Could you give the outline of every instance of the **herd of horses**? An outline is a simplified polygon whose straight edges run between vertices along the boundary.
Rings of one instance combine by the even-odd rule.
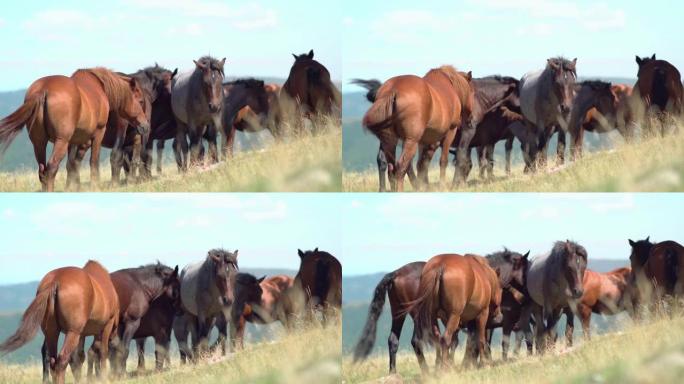
[[[210,249],[204,259],[188,265],[181,271],[159,263],[119,270],[110,274],[100,263],[90,260],[82,267],[64,267],[50,271],[40,281],[35,298],[24,313],[17,331],[0,345],[0,351],[6,353],[16,350],[31,340],[41,328],[45,338],[42,348],[43,382],[49,382],[51,373],[54,383],[64,383],[66,368],[70,365],[76,381],[80,381],[82,364],[87,360],[89,378],[94,372],[102,377],[108,358],[115,376],[125,375],[130,341],[136,340],[138,351],[138,369],[144,369],[144,342],[147,337],[153,337],[156,345],[155,352],[157,371],[170,362],[169,349],[172,332],[177,340],[182,364],[189,359],[194,362],[208,352],[220,348],[225,356],[229,328],[231,349],[242,349],[246,322],[257,324],[281,322],[288,331],[318,319],[326,323],[336,316],[341,306],[341,264],[333,255],[317,249],[304,252],[298,249],[300,265],[296,276],[279,275],[258,278],[248,273],[238,272],[238,251],[230,252],[223,249]],[[209,346],[209,334],[215,326],[220,336],[214,345]],[[95,336],[86,357],[84,345],[86,336]],[[58,354],[59,333],[65,333],[63,344]]]
[[[416,189],[427,187],[427,170],[435,151],[440,148],[440,183],[444,183],[449,154],[454,151],[456,168],[452,186],[465,183],[472,167],[471,150],[477,148],[481,177],[492,177],[494,145],[499,141],[506,140],[506,172],[510,173],[511,152],[515,138],[520,141],[526,172],[546,164],[548,144],[554,133],[558,133],[557,157],[560,163],[564,163],[566,134],[571,136],[570,151],[572,159],[581,156],[584,131],[603,133],[616,129],[628,141],[634,136],[636,125],[653,117],[662,120],[664,116],[681,117],[684,113],[684,89],[680,73],[671,63],[656,58],[655,54],[650,57],[635,57],[638,65],[637,80],[634,86],[597,81],[577,81],[577,59],[571,60],[561,57],[549,58],[544,69],[527,73],[520,79],[502,76],[492,76],[473,79],[471,72],[462,72],[449,65],[431,69],[424,76],[400,75],[386,81],[355,79],[351,82],[367,89],[366,97],[372,104],[362,119],[362,125],[380,140],[377,158],[380,191],[386,191],[386,174],[394,191],[402,191],[406,174]],[[413,169],[413,159],[417,152],[417,176]],[[401,154],[397,159],[396,148],[402,142]],[[645,127],[652,129],[649,122]]]
[[[62,159],[68,155],[67,170],[67,187],[77,187],[79,183],[79,167],[86,153],[90,148],[91,183],[97,184],[99,180],[99,155],[102,147],[111,148],[112,182],[118,183],[122,168],[127,174],[147,178],[151,176],[153,142],[157,141],[157,171],[161,173],[161,156],[166,140],[172,139],[176,162],[180,171],[204,162],[204,139],[208,143],[210,162],[218,163],[217,136],[222,135],[222,151],[227,158],[231,156],[236,130],[251,132],[268,129],[277,140],[287,133],[283,127],[285,123],[291,124],[297,134],[303,127],[305,117],[312,121],[319,117],[340,115],[341,97],[324,65],[315,60],[313,50],[296,56],[287,79],[282,86],[250,78],[224,82],[226,60],[207,56],[195,60],[193,69],[179,74],[177,69],[171,71],[156,64],[131,74],[118,73],[101,67],[77,70],[70,77],[58,75],[39,78],[27,89],[23,105],[0,122],[0,152],[4,151],[25,125],[34,149],[43,191],[53,191],[55,177]],[[51,156],[47,160],[46,149],[48,141],[54,144]]]
[[[396,357],[402,328],[408,314],[414,322],[412,345],[422,370],[427,373],[424,351],[425,342],[435,345],[437,368],[443,368],[452,364],[454,351],[458,344],[458,330],[463,329],[468,335],[463,364],[467,366],[491,360],[491,336],[494,328],[503,327],[502,358],[507,360],[511,332],[524,333],[529,353],[544,353],[557,341],[556,326],[563,312],[567,316],[566,339],[572,345],[574,316],[580,317],[585,338],[589,338],[591,313],[612,315],[625,311],[638,320],[645,309],[659,310],[665,297],[683,298],[684,292],[684,247],[673,240],[654,243],[647,239],[636,241],[628,240],[631,247],[630,267],[619,268],[607,273],[600,273],[587,269],[588,254],[584,246],[569,240],[556,242],[550,252],[530,260],[528,251],[525,255],[506,249],[486,256],[447,254],[436,255],[426,262],[413,262],[385,275],[376,286],[365,325],[354,351],[354,361],[366,359],[375,344],[377,322],[382,312],[386,295],[389,299],[392,317],[391,332],[388,340],[390,373],[396,373]],[[445,331],[440,331],[439,320]]]

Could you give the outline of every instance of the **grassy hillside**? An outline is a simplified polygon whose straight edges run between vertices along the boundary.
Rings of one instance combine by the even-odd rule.
[[[164,171],[161,176],[153,173],[154,179],[144,183],[121,186],[112,186],[109,181],[111,178],[108,164],[100,167],[101,181],[99,190],[130,192],[162,192],[173,191],[177,192],[210,191],[339,191],[341,187],[341,140],[340,127],[331,121],[317,128],[322,132],[315,135],[306,134],[269,145],[262,149],[237,153],[232,159],[209,168],[192,170],[185,174],[179,174],[174,163],[168,162],[164,165]],[[0,173],[0,191],[38,191],[40,187],[36,168],[24,171]],[[89,184],[89,168],[86,161],[81,170],[82,191],[95,190]],[[55,189],[60,191],[65,189],[66,173],[63,166],[58,174]]]
[[[177,353],[172,354],[171,369],[158,374],[150,370],[153,365],[153,357],[147,361],[148,371],[141,375],[133,375],[117,382],[125,383],[158,384],[173,382],[182,383],[340,383],[340,331],[339,323],[323,328],[316,326],[290,334],[280,333],[271,341],[245,344],[245,350],[225,357],[214,356],[196,365],[180,366]],[[0,363],[0,382],[18,384],[39,382],[41,378],[41,369],[39,363],[19,364],[10,364]],[[129,360],[128,372],[134,371],[133,360]],[[73,383],[73,376],[67,372],[67,383]]]
[[[555,166],[553,162],[546,169],[533,174],[524,174],[522,164],[515,165],[510,176],[505,176],[503,160],[500,155],[495,157],[494,180],[490,182],[479,179],[478,170],[475,165],[469,177],[467,185],[457,191],[476,192],[520,192],[533,191],[537,192],[610,191],[680,191],[684,189],[684,123],[678,123],[679,132],[662,137],[647,138],[628,143],[616,144],[614,149],[585,153],[583,158],[575,162],[568,162],[563,166]],[[371,168],[361,172],[344,172],[343,177],[343,187],[345,191],[363,192],[378,190],[377,170]],[[433,166],[430,170],[429,175],[431,182],[430,190],[445,191],[449,189],[438,185],[439,170]],[[453,177],[454,167],[450,165],[447,172],[449,185]],[[407,181],[404,186],[408,192],[412,189]],[[549,151],[550,155],[555,152]]]
[[[576,334],[576,345],[568,350],[563,341],[558,343],[555,351],[544,356],[521,356],[510,362],[502,363],[499,345],[493,348],[493,363],[479,369],[463,369],[459,365],[463,355],[463,343],[456,352],[457,368],[422,379],[415,357],[412,352],[400,352],[397,362],[398,376],[388,376],[387,355],[377,355],[359,364],[353,364],[349,356],[345,356],[343,363],[343,380],[347,383],[399,383],[404,382],[449,383],[579,383],[679,383],[684,372],[684,319],[680,314],[672,318],[663,318],[636,325],[625,323],[620,330],[592,337],[591,341],[580,341]],[[430,369],[434,368],[434,354],[430,353],[426,356]]]

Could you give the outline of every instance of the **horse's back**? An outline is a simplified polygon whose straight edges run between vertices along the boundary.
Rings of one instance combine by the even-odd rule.
[[[527,274],[527,288],[531,298],[539,305],[543,305],[543,288],[545,277],[545,270],[548,263],[549,253],[540,255],[531,260],[529,270]]]
[[[203,262],[203,261],[187,265],[182,271],[180,277],[180,285],[181,303],[186,310],[192,314],[197,315],[198,311],[196,298],[198,291],[198,286],[200,277],[200,272]]]
[[[529,72],[522,77],[519,84],[520,88],[519,94],[520,104],[522,115],[529,121],[536,124],[537,123],[536,108],[539,80],[544,70],[536,70],[538,71]]]
[[[187,115],[188,117],[187,107],[189,94],[190,82],[194,70],[190,70],[182,73],[176,76],[172,84],[171,97],[171,105],[173,114],[182,122],[187,123],[188,121]]]

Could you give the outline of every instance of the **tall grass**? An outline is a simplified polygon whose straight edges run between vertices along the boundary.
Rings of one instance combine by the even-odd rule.
[[[98,188],[90,184],[89,168],[85,160],[81,169],[81,191],[152,192],[238,191],[243,192],[272,191],[341,191],[341,131],[338,123],[329,118],[321,124],[317,124],[317,134],[305,133],[277,142],[262,149],[237,153],[234,157],[211,167],[191,170],[184,174],[178,172],[175,163],[165,163],[163,175],[156,175],[149,181],[124,185],[111,185],[109,167],[100,167],[101,181]],[[15,191],[37,191],[41,188],[36,170],[13,173],[0,173],[0,192]],[[66,183],[66,172],[63,166],[57,175],[56,190],[64,190]]]
[[[354,365],[349,357],[343,359],[343,380],[347,383],[374,382],[409,382],[418,381],[430,383],[581,383],[589,382],[600,383],[680,383],[684,373],[684,318],[678,317],[673,319],[665,318],[637,325],[627,325],[622,331],[592,337],[591,341],[578,342],[576,335],[575,347],[568,349],[564,347],[564,340],[558,342],[556,351],[542,356],[520,356],[508,362],[501,361],[500,348],[493,348],[493,363],[479,369],[461,369],[462,345],[457,353],[455,368],[435,374],[422,375],[413,353],[406,352],[398,355],[397,363],[398,375],[388,376],[388,362],[386,352]],[[433,353],[426,354],[430,370],[434,369]]]
[[[549,167],[534,174],[524,174],[522,164],[513,167],[511,175],[505,176],[503,159],[496,159],[494,171],[494,181],[480,180],[476,162],[471,172],[467,185],[455,189],[455,191],[473,192],[523,192],[624,191],[684,191],[684,123],[678,122],[678,131],[670,135],[645,138],[628,143],[616,144],[615,149],[591,153],[585,152],[582,158],[574,162],[569,162],[567,154],[565,166],[554,166],[554,156],[549,152]],[[374,168],[364,172],[344,172],[343,177],[343,190],[350,192],[378,191],[378,171]],[[439,186],[439,169],[431,168],[428,175],[431,181],[429,191],[449,191],[448,186]],[[450,185],[455,167],[450,165],[447,172],[447,181]],[[405,182],[405,190],[412,191],[410,183]],[[517,144],[513,150],[519,150]]]
[[[315,325],[291,334],[282,334],[273,341],[245,345],[245,350],[224,357],[214,356],[197,364],[180,365],[177,352],[172,354],[171,368],[158,374],[150,369],[154,363],[154,358],[148,358],[147,363],[148,370],[144,374],[134,375],[122,380],[104,380],[100,382],[143,384],[194,383],[312,383],[339,383],[341,379],[341,328],[339,323],[330,324],[325,328]],[[36,383],[41,381],[41,368],[37,363],[28,365],[0,365],[0,383]],[[133,359],[129,358],[128,372],[133,372],[135,368]],[[68,384],[74,381],[69,370],[66,376]]]

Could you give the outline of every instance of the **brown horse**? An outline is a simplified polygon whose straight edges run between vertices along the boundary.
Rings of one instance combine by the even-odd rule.
[[[285,93],[293,100],[295,100],[301,114],[306,117],[311,118],[317,115],[329,115],[338,114],[341,109],[341,98],[339,92],[331,80],[330,74],[326,67],[314,59],[314,53],[311,49],[308,54],[302,54],[298,55],[292,54],[295,60],[291,68],[287,79],[282,88]]]
[[[161,370],[165,363],[170,365],[170,343],[174,318],[179,313],[180,307],[179,293],[175,300],[165,295],[158,298],[150,303],[150,308],[140,321],[140,325],[134,336],[137,345],[138,361],[137,371],[144,371],[145,367],[145,358],[144,346],[146,337],[153,337],[155,342],[155,352],[156,370]]]
[[[61,161],[67,153],[68,145],[92,145],[90,164],[91,168],[91,183],[99,182],[99,158],[102,140],[108,120],[122,118],[145,131],[149,129],[149,123],[141,104],[143,96],[137,81],[133,78],[119,75],[105,68],[78,69],[71,77],[57,75],[44,77],[35,81],[27,91],[23,105],[0,122],[0,152],[4,151],[26,124],[39,168],[39,177],[43,191],[53,191],[55,178]],[[46,163],[46,149],[48,141],[55,143],[50,159]]]
[[[420,146],[418,166],[419,176],[426,172],[428,163],[438,144],[442,142],[442,152],[440,160],[440,181],[444,182],[448,151],[454,139],[456,132],[462,121],[470,115],[474,101],[474,93],[470,83],[472,79],[471,73],[458,72],[450,65],[429,70],[424,77],[409,75],[396,76],[388,80],[378,89],[375,101],[363,118],[363,125],[379,138],[388,165],[391,185],[394,191],[403,191],[403,181],[411,161]],[[403,140],[403,147],[401,157],[396,160],[396,148],[399,140]]]
[[[637,81],[634,88],[636,93],[642,100],[647,112],[652,107],[657,107],[659,112],[667,112],[676,115],[681,115],[684,111],[683,103],[684,91],[680,72],[670,63],[664,60],[658,60],[654,53],[649,59],[648,57],[642,58],[636,56],[636,61],[638,65]]]
[[[630,261],[633,272],[633,281],[637,288],[633,300],[635,310],[642,301],[648,303],[658,302],[665,295],[681,296],[684,292],[684,247],[675,241],[665,241],[657,243],[650,243],[650,236],[643,240],[636,241],[628,240],[631,247]]]
[[[246,322],[257,324],[267,324],[279,321],[285,326],[289,326],[286,316],[288,308],[280,308],[282,294],[294,285],[294,279],[286,275],[277,275],[267,278],[263,277],[258,279],[249,274],[241,273],[236,276],[235,285],[235,299],[231,311],[231,340],[233,348],[244,349],[244,334]]]
[[[83,268],[73,267],[65,267],[54,270],[45,275],[39,284],[35,298],[24,313],[19,327],[16,332],[0,345],[0,351],[7,352],[14,351],[34,338],[39,326],[46,337],[42,349],[43,361],[48,365],[55,383],[64,383],[66,368],[74,351],[81,350],[86,336],[94,336],[98,348],[100,363],[105,368],[110,337],[117,327],[119,316],[119,301],[108,271],[97,262],[91,260],[87,262]],[[59,355],[57,354],[59,334],[65,333],[64,341]],[[80,377],[80,365],[76,365],[72,370],[77,381]]]
[[[601,273],[586,269],[583,280],[583,294],[577,305],[577,310],[582,326],[584,337],[590,340],[590,322],[592,312],[597,314],[608,315],[614,315],[628,309],[628,286],[631,279],[631,268],[626,267],[616,269],[606,273]],[[574,315],[571,309],[567,307],[564,311],[566,315],[567,322],[566,327],[566,338],[569,346],[571,346],[573,341],[574,321]]]
[[[474,255],[441,254],[433,257],[426,264],[422,273],[418,293],[418,298],[405,309],[407,313],[413,311],[418,313],[414,329],[416,344],[415,348],[417,357],[422,370],[427,371],[423,350],[424,335],[430,335],[435,345],[439,345],[441,361],[438,365],[444,367],[450,362],[448,350],[459,327],[463,324],[477,332],[477,341],[474,340],[475,356],[480,355],[483,360],[489,357],[485,352],[486,345],[486,328],[489,321],[500,322],[502,317],[500,312],[501,290],[498,276],[483,257]],[[444,332],[441,336],[437,322],[438,318],[446,324]]]
[[[267,89],[274,89],[270,85],[267,87],[262,80],[250,79],[239,79],[223,84],[224,100],[224,107],[222,113],[223,140],[222,145],[222,150],[225,157],[233,157],[233,147],[236,130],[254,132],[262,129],[262,123],[268,114],[269,108],[269,101],[273,99],[272,94],[269,94]]]

